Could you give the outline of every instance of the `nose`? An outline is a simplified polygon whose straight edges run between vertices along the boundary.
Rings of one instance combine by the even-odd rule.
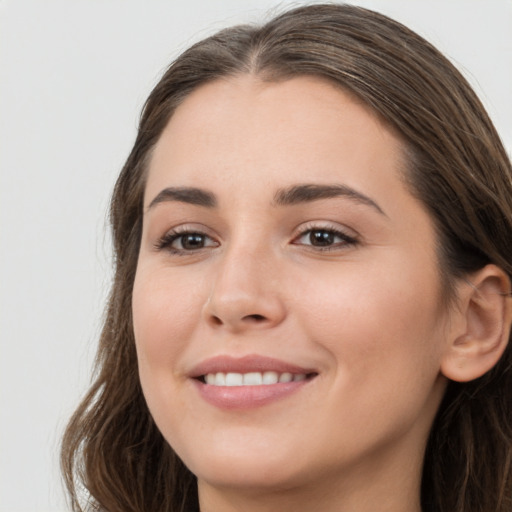
[[[214,328],[222,328],[234,333],[239,333],[250,330],[270,328],[278,325],[287,317],[278,275],[279,271],[274,258],[269,254],[264,254],[260,251],[253,251],[249,248],[238,248],[233,247],[222,257],[215,267],[210,295],[205,305],[204,310],[206,321]]]

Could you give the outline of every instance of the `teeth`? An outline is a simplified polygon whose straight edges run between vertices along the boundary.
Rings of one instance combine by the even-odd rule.
[[[243,375],[238,373],[227,373],[225,377],[225,385],[228,386],[239,386],[243,385]]]
[[[225,374],[223,373],[219,373],[215,374],[210,374],[206,375],[206,382],[213,385],[220,386],[225,386],[226,384]]]
[[[276,384],[278,381],[279,376],[277,372],[269,371],[263,373],[263,384],[267,385],[272,384]]]
[[[279,381],[280,383],[285,382],[291,382],[293,379],[293,377],[291,373],[282,373],[279,378]]]
[[[258,372],[252,372],[250,373],[243,374],[243,385],[261,385],[263,381],[262,373]]]
[[[264,372],[251,372],[242,374],[240,373],[225,373],[221,372],[205,375],[205,382],[210,385],[219,386],[247,386],[270,385],[280,383],[284,383],[302,381],[307,378],[306,374],[292,374],[287,372],[281,373],[270,371]]]

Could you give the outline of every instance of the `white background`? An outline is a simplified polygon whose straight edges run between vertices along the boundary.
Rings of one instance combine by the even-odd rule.
[[[145,97],[171,59],[193,42],[229,24],[262,20],[267,11],[291,3],[268,0],[81,0],[0,0],[0,451],[0,512],[66,511],[57,464],[59,438],[66,421],[87,385],[110,277],[110,250],[106,217],[108,200],[115,178],[133,143],[138,116]],[[512,145],[512,0],[363,0],[353,2],[379,10],[409,25],[443,50],[465,73],[488,108],[510,152]]]

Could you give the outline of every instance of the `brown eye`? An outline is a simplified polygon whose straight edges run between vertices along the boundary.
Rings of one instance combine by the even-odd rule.
[[[321,228],[314,228],[303,231],[301,235],[296,238],[293,242],[294,245],[301,245],[319,250],[330,250],[341,249],[358,244],[357,239],[337,229]]]
[[[319,246],[323,247],[333,245],[336,241],[336,235],[332,231],[322,230],[312,230],[309,234],[309,240],[311,245],[315,246]]]
[[[156,250],[166,250],[174,254],[183,254],[201,250],[201,249],[218,247],[219,243],[209,236],[201,232],[187,231],[178,232],[172,231],[167,234],[155,244]]]
[[[203,248],[206,244],[206,236],[202,234],[196,233],[189,233],[180,236],[175,240],[173,245],[177,248],[187,250],[195,250]],[[176,247],[176,245],[180,246],[181,247]]]

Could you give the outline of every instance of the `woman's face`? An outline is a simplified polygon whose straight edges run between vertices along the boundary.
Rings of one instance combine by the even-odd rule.
[[[145,201],[143,233],[133,295],[133,317],[141,383],[149,408],[162,434],[198,478],[200,487],[285,488],[332,479],[354,479],[406,471],[406,478],[419,475],[424,445],[445,385],[438,367],[449,336],[448,312],[443,312],[433,223],[420,203],[409,192],[399,176],[404,168],[400,140],[365,107],[334,86],[315,78],[299,78],[268,84],[251,77],[243,76],[211,82],[192,93],[179,107],[160,138],[150,162]]]

